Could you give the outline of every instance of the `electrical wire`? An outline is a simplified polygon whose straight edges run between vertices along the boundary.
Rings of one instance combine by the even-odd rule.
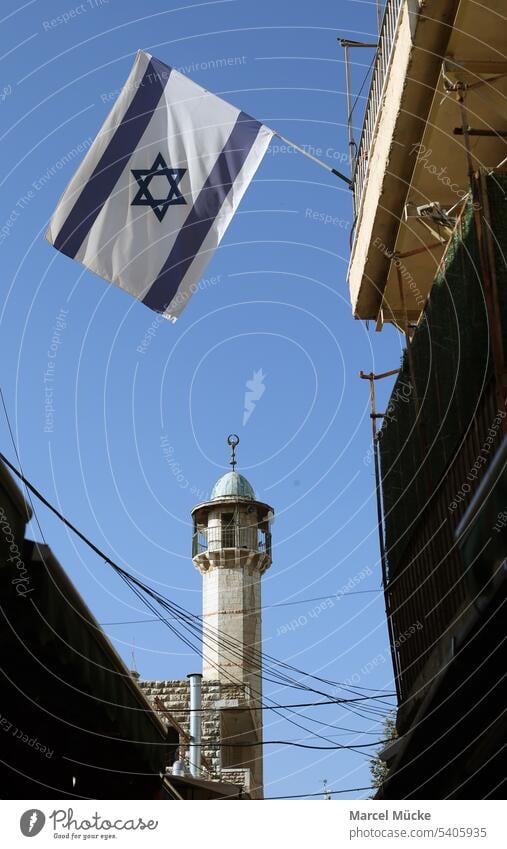
[[[28,482],[23,473],[19,455],[7,410],[3,393],[0,386],[0,394],[13,446],[20,470],[19,473],[1,452],[0,457],[3,461],[22,481],[27,489],[29,502],[43,541],[47,545],[45,537],[31,495],[35,495],[68,527],[91,548],[109,564],[144,604],[148,603],[138,588],[133,586],[129,576],[108,558],[100,550],[45,499],[33,485]],[[315,733],[281,713],[280,710],[290,710],[290,712],[300,716],[293,708],[302,708],[313,707],[314,703],[299,703],[292,705],[279,706],[275,701],[273,705],[262,705],[263,709],[274,710],[282,719],[314,736],[332,744],[328,746],[313,745],[300,741],[293,741],[275,740],[263,741],[263,745],[276,745],[316,751],[353,751],[360,754],[366,749],[383,744],[387,741],[378,741],[371,743],[351,745],[343,744],[333,744],[330,738]],[[329,699],[326,704],[342,704],[353,702],[364,702],[383,698],[383,694],[379,696],[358,696],[353,699]],[[191,648],[191,645],[166,619],[165,624],[178,638],[184,640]],[[374,788],[360,788],[342,791],[328,791],[329,796],[364,790]],[[301,794],[296,797],[268,797],[273,799],[280,798],[311,798],[322,794]],[[234,746],[245,747],[259,745],[234,742]],[[289,606],[293,604],[301,603],[305,600],[300,601],[272,606]],[[330,598],[327,596],[306,601],[318,601]],[[304,717],[309,720],[324,725],[321,721],[308,717]],[[162,618],[159,613],[154,609],[158,619]],[[216,748],[217,744],[214,740],[211,745]],[[201,742],[202,747],[207,746],[206,742]],[[315,703],[316,707],[326,702]],[[363,733],[353,730],[349,733]],[[220,746],[231,745],[229,744],[218,744]],[[328,725],[329,729],[335,726]],[[288,669],[290,665],[284,664]]]
[[[2,388],[0,386],[0,395],[3,408],[11,440],[20,470],[22,471],[22,465],[15,440],[13,431],[7,409]],[[43,531],[36,512],[30,492],[28,490],[28,499],[32,512],[34,518],[36,522],[44,544],[47,544]],[[29,518],[28,514],[27,518]]]
[[[210,639],[217,645],[223,647],[228,645],[228,653],[232,657],[236,657],[244,661],[245,647],[237,641],[232,642],[227,634],[222,637],[221,641],[217,640],[215,629],[212,629]],[[280,674],[270,666],[270,671],[277,675],[276,679],[265,675],[261,676],[267,680],[305,690],[309,692],[314,692],[325,697],[330,695],[320,690],[308,687],[300,682],[296,682],[284,673]],[[164,608],[169,611],[183,611],[179,606],[162,596],[159,592],[154,590],[138,580],[130,576],[137,586],[154,598]],[[199,622],[197,629],[192,620],[198,617],[188,615],[188,611],[184,611],[184,617],[180,620],[180,624],[193,635],[201,635],[202,622]],[[269,659],[267,661],[273,661],[282,666],[288,665],[271,657],[248,649],[247,653],[249,658],[249,662],[253,665],[261,665],[263,656]],[[382,700],[388,695],[383,693],[376,696],[377,699]],[[207,635],[205,629],[203,628],[202,638],[205,644]],[[240,646],[242,653],[238,653],[236,646]],[[297,671],[304,675],[308,674],[298,670]],[[351,691],[356,695],[357,691]],[[370,699],[364,699],[365,702]],[[386,706],[390,708],[391,704]],[[295,667],[288,667],[295,669]]]
[[[324,795],[324,791],[318,793],[301,794],[285,796],[271,796],[265,797],[265,800],[299,799],[320,797]],[[331,791],[326,789],[326,793],[329,795],[335,795],[372,790],[376,790],[377,788],[373,786],[366,786],[368,787],[350,788],[348,789]]]
[[[196,614],[192,614],[173,602],[166,599],[159,593],[153,590],[120,567],[114,562],[44,497],[40,491],[6,458],[4,454],[0,451],[0,458],[15,475],[22,481],[29,491],[33,494],[95,553],[107,564],[113,568],[118,574],[135,582],[140,588],[168,604],[174,609],[177,618],[186,617],[190,620],[199,618]],[[251,649],[252,657],[260,658],[263,656],[285,668],[331,686],[340,687],[353,691],[341,682],[337,682],[314,675],[277,659],[267,654],[263,654]],[[296,688],[315,692],[320,695],[328,696],[329,694],[308,687],[297,681]],[[386,693],[378,695],[378,698],[391,698],[395,693]],[[371,688],[358,688],[365,690]],[[157,619],[161,618],[157,613]],[[198,627],[202,627],[200,622]]]
[[[166,599],[122,569],[93,543],[42,495],[10,461],[0,451],[0,458],[15,475],[23,482],[27,489],[31,492],[106,563],[110,565],[142,602],[146,606],[165,624],[177,638],[181,640],[192,650],[200,653],[199,649],[164,617],[156,609],[145,597],[144,592],[156,600],[159,604],[175,613],[179,623],[195,634],[195,623],[191,620],[198,620],[197,616],[188,612]],[[280,673],[275,667],[273,671],[276,677],[267,679],[279,684],[317,693],[319,695],[328,696],[328,694],[309,687],[301,682],[295,682],[285,673]],[[302,671],[288,664],[266,655],[270,662],[273,661],[281,667],[296,671],[305,676],[329,683],[333,683],[326,680]],[[330,742],[329,738],[320,735],[282,714],[278,714],[285,720],[318,738]],[[274,700],[270,699],[273,703],[270,707],[277,712],[282,708]],[[392,694],[381,694],[375,697],[380,700],[390,696]],[[369,701],[374,697],[364,697],[361,701]],[[340,704],[345,704],[347,700],[341,700]],[[203,628],[200,621],[198,628]],[[7,419],[7,412],[3,401]],[[351,746],[350,749],[359,748]],[[205,642],[205,634],[202,641]],[[262,656],[257,652],[258,657]]]
[[[289,717],[281,713],[280,710],[283,709],[278,703],[271,699],[268,700],[273,702],[272,707],[268,706],[281,718],[298,728],[305,731],[310,735],[331,744],[333,747],[334,741],[330,737],[318,734],[313,730]],[[253,695],[258,696],[259,708],[264,708],[267,706],[262,701],[262,693],[254,688]],[[362,747],[358,745],[350,746],[350,750],[360,754],[367,754],[362,751]],[[300,718],[302,718],[308,721],[313,721],[312,718],[307,717],[298,713],[294,710],[289,710],[289,712]],[[234,683],[244,683],[233,676],[227,675],[228,679]],[[199,645],[194,646],[195,651],[203,657],[203,653]],[[156,597],[158,594],[150,588],[148,588],[152,594]],[[217,664],[212,664],[217,670],[218,670]],[[361,697],[365,700],[369,699],[371,697]],[[224,675],[224,670],[222,669],[220,674]],[[173,625],[170,630],[175,630]],[[138,592],[138,588],[136,587],[136,595]],[[150,601],[150,608],[153,609],[152,606]],[[141,582],[137,582],[140,584],[144,587]],[[204,636],[202,641],[205,642]],[[189,644],[187,640],[184,641],[188,644]],[[360,732],[352,732],[355,733],[362,733]],[[329,725],[326,727],[333,727]]]
[[[366,696],[353,699],[333,699],[320,702],[299,703],[283,705],[275,705],[274,707],[281,708],[295,708],[318,707],[322,705],[333,705],[360,701],[375,698]],[[196,709],[186,708],[178,708],[177,713],[190,713],[195,712]],[[244,710],[243,707],[234,706],[226,709],[229,711],[240,710]],[[207,708],[200,707],[197,712],[201,713],[207,709]],[[274,708],[266,705],[263,710],[269,710]],[[217,709],[209,708],[210,712]]]
[[[232,649],[239,647],[243,653],[247,647],[247,655],[252,665],[264,663],[264,665],[274,663],[280,667],[284,667],[304,676],[316,679],[332,686],[341,688],[357,694],[359,690],[379,693],[377,689],[358,687],[357,689],[349,688],[341,682],[336,682],[313,675],[277,659],[270,655],[245,646],[237,640],[231,641],[230,635],[225,635],[218,629],[211,629],[211,638],[218,646],[217,633],[221,638],[221,643],[227,644],[231,649],[230,653],[243,660],[243,655]],[[196,614],[191,613],[165,597],[161,593],[150,588],[145,584],[138,582],[144,591],[148,591],[168,610],[175,611],[177,619],[183,614],[184,622],[191,627],[194,622],[198,625],[192,629],[197,633],[207,627]],[[297,682],[285,675],[283,681],[275,681],[275,683],[286,683],[298,689],[305,689],[310,692],[314,692],[320,695],[327,696],[330,695],[314,688],[309,688],[301,682]],[[381,693],[378,698],[388,698],[395,694],[387,693]],[[391,704],[386,706],[390,708]]]
[[[257,741],[253,742],[236,742],[233,744],[234,748],[254,748],[260,745],[282,745],[291,746],[304,749],[317,750],[353,750],[375,747],[393,741],[389,740],[378,740],[374,742],[362,744],[352,745],[341,744],[328,746],[319,746],[306,743],[302,741],[290,740],[263,740],[261,744]],[[192,743],[193,747],[198,747],[215,749],[223,747],[226,748],[231,746],[230,741],[226,742],[219,742],[202,740],[200,743]]]
[[[144,587],[144,585],[132,576],[124,572],[119,566],[114,567],[119,571],[120,575],[142,601],[155,611],[151,602],[143,597],[137,585]],[[311,730],[280,713],[277,709],[276,711],[280,717],[288,721],[293,725],[311,734]],[[202,657],[204,656],[199,646],[195,646],[185,637],[180,635],[180,638],[192,649]],[[332,744],[332,741],[327,737],[315,733],[311,735]],[[227,672],[227,676],[232,683],[243,683]],[[178,635],[177,629],[167,623],[172,632]],[[148,594],[156,596],[156,592],[147,587]],[[254,690],[254,695],[261,696],[262,694],[258,691]],[[277,705],[274,701],[274,710]],[[217,670],[219,667],[213,664]],[[261,702],[259,708],[263,707]],[[233,735],[232,739],[237,735]]]
[[[305,603],[309,603],[317,601],[328,600],[339,596],[335,593],[331,593],[324,596],[310,598],[287,602],[282,602],[264,605],[260,608],[253,608],[251,612],[257,612],[261,610],[292,606]],[[142,624],[156,622],[158,618],[143,618],[145,619],[126,620],[103,622],[99,623],[104,627],[123,625]],[[383,593],[381,589],[367,589],[369,590],[352,591],[344,593],[339,599],[354,595],[375,593],[379,594]],[[201,619],[202,615],[195,613],[191,613]]]
[[[348,120],[350,123],[355,108],[363,90],[365,84],[372,70],[375,60],[377,56],[377,50],[375,50],[372,59],[364,77],[359,90],[355,97],[354,101],[351,107],[350,112],[348,116]]]
[[[318,734],[300,723],[280,713],[280,706],[272,699],[268,700],[273,702],[272,710],[283,719],[298,728],[307,732],[312,736],[332,744],[334,743],[329,737]],[[132,576],[128,576],[124,572],[124,577],[130,585],[131,580],[134,584],[134,592],[143,600],[137,585],[144,587],[146,586]],[[189,642],[187,638],[182,637],[185,643],[195,650],[203,658],[203,651],[198,645],[194,646]],[[266,707],[262,702],[262,693],[254,688],[252,689],[253,695],[259,697],[259,709]],[[238,684],[244,683],[229,673],[225,673],[227,678],[233,683]],[[155,591],[147,587],[146,590],[149,595],[157,596]],[[173,626],[168,625],[171,631],[177,633],[177,629]],[[146,601],[150,608],[153,609],[152,602]],[[355,747],[351,746],[350,749],[353,750],[360,747]],[[221,674],[224,675],[224,670],[221,668]],[[218,670],[217,664],[212,665]],[[298,715],[295,711],[289,711]],[[203,636],[203,643],[205,642]],[[115,568],[120,569],[120,567]]]

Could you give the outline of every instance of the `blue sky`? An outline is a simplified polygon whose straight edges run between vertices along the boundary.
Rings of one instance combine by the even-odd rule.
[[[239,433],[238,469],[250,479],[259,498],[274,505],[274,563],[263,579],[264,651],[329,679],[390,691],[393,685],[380,584],[367,382],[358,379],[359,369],[381,371],[398,367],[403,339],[391,328],[379,334],[352,318],[346,280],[352,212],[348,186],[274,141],[205,275],[205,282],[175,325],[157,321],[154,313],[51,248],[43,238],[47,221],[84,152],[82,146],[96,134],[129,72],[136,49],[143,48],[300,144],[311,145],[327,163],[347,172],[345,72],[337,36],[375,40],[376,4],[361,0],[304,4],[268,0],[168,4],[159,0],[98,0],[20,3],[7,0],[2,7],[0,78],[1,144],[0,242],[2,250],[1,383],[25,474],[86,534],[116,560],[195,613],[200,611],[200,577],[192,565],[190,511],[227,467],[226,435]],[[37,514],[46,539],[99,620],[108,623],[144,619],[147,614],[111,571],[41,507]],[[350,752],[322,752],[267,745],[265,753],[266,796],[319,792],[324,777],[336,790],[370,784],[367,755]],[[128,665],[134,661],[143,678],[179,678],[200,668],[200,660],[158,623],[105,626]],[[343,744],[377,740],[379,724],[333,707],[305,711],[304,725]],[[265,737],[327,745],[269,712],[265,720]],[[246,383],[261,369],[265,390],[247,422],[243,424]],[[353,53],[353,88],[357,93],[372,57],[369,50]],[[281,703],[308,701],[299,692],[266,684],[266,694]],[[362,592],[322,606],[308,599],[335,594],[349,585]],[[15,457],[5,421],[1,420],[1,451]],[[362,736],[312,723],[309,718],[366,733]],[[364,101],[360,96],[354,115],[358,138]],[[47,381],[48,352],[53,350],[51,380]],[[381,409],[390,387],[379,387]],[[54,411],[46,410],[48,386]]]

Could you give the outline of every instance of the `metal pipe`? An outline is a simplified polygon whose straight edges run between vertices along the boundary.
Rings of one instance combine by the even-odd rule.
[[[352,113],[353,111],[351,86],[349,53],[349,48],[356,47],[377,48],[379,44],[355,41],[341,38],[336,39],[344,49],[345,53],[345,69],[346,85],[347,107],[348,142],[349,148],[349,162],[352,176],[354,174],[356,155],[356,144],[353,135]]]
[[[354,170],[355,148],[355,143],[353,138],[352,117],[351,91],[350,80],[349,55],[349,47],[347,43],[344,47],[345,55],[346,92],[347,94],[347,115],[348,133],[349,155],[349,162],[352,175]]]
[[[332,173],[348,184],[349,188],[351,187],[352,183],[351,179],[347,177],[339,171],[321,160],[300,146],[285,137],[278,132],[272,131],[274,136],[275,136],[285,143],[292,147],[299,152],[329,172]]]
[[[381,494],[381,479],[377,431],[376,426],[375,387],[375,380],[384,378],[399,373],[401,369],[396,369],[380,374],[370,373],[366,374],[361,370],[359,374],[359,378],[369,380],[370,398],[370,415],[372,427],[372,443],[373,447],[378,531],[385,608],[395,685],[398,703],[401,701],[401,671],[394,646],[395,636],[391,610],[391,603],[388,585],[387,559],[386,555],[383,524],[383,516]]]
[[[198,673],[193,673],[188,675],[190,686],[190,738],[189,751],[190,771],[192,776],[196,778],[200,777],[201,771],[201,688],[202,674]]]

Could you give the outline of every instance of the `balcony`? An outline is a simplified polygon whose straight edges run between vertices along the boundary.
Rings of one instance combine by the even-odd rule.
[[[409,211],[435,203],[455,217],[469,189],[470,164],[461,130],[463,120],[477,134],[471,137],[472,168],[496,168],[507,155],[505,137],[507,122],[504,105],[507,92],[507,66],[503,44],[504,36],[498,24],[504,12],[503,0],[492,0],[486,5],[467,0],[425,0],[392,0],[387,4],[353,172],[354,231],[348,277],[352,307],[355,317],[374,321],[377,329],[390,322],[403,331],[418,322],[450,236],[449,228]],[[460,93],[464,97],[465,113],[458,101]]]
[[[361,204],[368,163],[368,155],[375,133],[380,108],[383,101],[387,72],[390,65],[401,8],[404,0],[389,0],[386,4],[378,42],[378,47],[368,94],[363,126],[353,165],[352,183],[354,218]]]
[[[205,552],[219,551],[225,549],[234,549],[254,551],[266,554],[271,558],[271,533],[267,527],[255,526],[243,526],[236,522],[224,526],[198,527],[194,528],[192,551],[192,558]]]
[[[489,207],[493,250],[489,255],[478,229],[478,220],[470,200],[453,234],[445,260],[434,283],[423,316],[405,354],[379,436],[387,570],[386,600],[390,623],[395,669],[401,700],[406,701],[444,663],[461,620],[486,590],[492,577],[486,568],[482,572],[462,557],[459,528],[502,446],[507,429],[505,398],[506,373],[504,351],[507,344],[507,313],[506,274],[507,231],[504,211],[507,176],[491,175],[484,183],[483,207]],[[481,529],[484,546],[475,536],[474,557],[488,542],[492,528]],[[492,561],[497,564],[507,555],[505,540],[498,539],[501,544]],[[485,283],[489,274],[496,284],[490,292]],[[487,304],[492,301],[497,306],[492,314]],[[484,266],[485,256],[489,256],[490,264]]]

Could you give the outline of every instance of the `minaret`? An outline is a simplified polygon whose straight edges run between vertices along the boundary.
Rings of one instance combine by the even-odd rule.
[[[252,485],[235,470],[236,460],[235,451],[240,439],[232,433],[227,440],[231,450],[231,471],[219,479],[213,489],[209,500],[193,508],[193,562],[203,576],[203,680],[219,682],[221,698],[222,767],[231,769],[250,769],[250,791],[253,798],[262,798],[262,697],[261,576],[271,564],[271,538],[270,525],[274,515],[271,506],[256,500]]]

